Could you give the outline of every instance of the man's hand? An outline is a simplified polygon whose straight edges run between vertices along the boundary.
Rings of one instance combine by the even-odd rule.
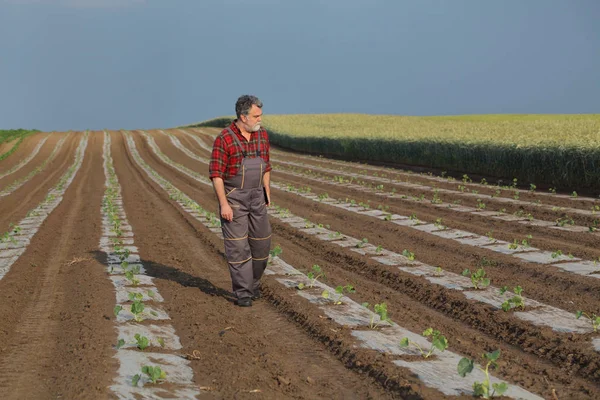
[[[233,220],[233,211],[230,205],[226,203],[226,204],[220,206],[221,212],[221,217],[226,220],[230,222]]]

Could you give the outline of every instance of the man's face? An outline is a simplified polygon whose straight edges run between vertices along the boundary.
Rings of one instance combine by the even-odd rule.
[[[260,125],[262,117],[262,112],[261,108],[257,107],[256,105],[252,105],[252,107],[247,115],[241,115],[241,120],[246,126],[246,130],[249,132],[256,132],[260,129],[261,125]]]

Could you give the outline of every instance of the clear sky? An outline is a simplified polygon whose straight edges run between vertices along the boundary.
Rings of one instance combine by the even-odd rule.
[[[44,130],[90,129],[124,129],[170,127],[234,113],[234,102],[240,94],[255,94],[263,100],[265,114],[356,112],[376,114],[429,115],[508,113],[600,113],[600,0],[139,0],[0,0],[0,128],[36,128]]]

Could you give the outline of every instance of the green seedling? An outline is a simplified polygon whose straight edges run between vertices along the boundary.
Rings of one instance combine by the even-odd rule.
[[[517,182],[518,182],[517,178],[513,178],[513,185],[511,186],[516,187],[517,187]]]
[[[114,308],[113,312],[114,312],[115,317],[118,316],[118,315],[123,308],[121,305],[116,305]]]
[[[384,216],[384,220],[387,221],[391,221],[392,219],[392,214],[387,214]]]
[[[482,210],[486,208],[486,206],[484,202],[480,199],[478,197],[477,202],[477,209]]]
[[[318,194],[318,198],[321,202],[322,201],[325,199],[329,198],[328,194],[327,193],[323,193],[319,195]]]
[[[535,192],[535,191],[537,187],[535,184],[531,183],[530,185],[530,189],[528,190],[532,193]]]
[[[463,183],[467,183],[467,182],[471,183],[472,181],[472,179],[466,174],[464,174],[462,178]]]
[[[551,188],[553,187],[549,188],[549,192],[553,194],[556,194],[556,188]]]
[[[432,204],[439,204],[443,202],[439,196],[439,194],[437,188],[434,192],[433,197],[431,201]]]
[[[375,252],[379,254],[380,253],[381,253],[383,249],[382,245],[378,245],[375,250]]]
[[[519,200],[520,196],[520,192],[517,190],[516,189],[513,193],[513,197],[515,200]]]
[[[435,223],[434,224],[438,229],[443,230],[447,229],[447,228],[442,222],[442,218],[437,218]]]
[[[337,286],[335,290],[336,296],[333,302],[335,305],[339,305],[343,304],[341,300],[344,295],[344,293],[348,294],[351,293],[355,293],[355,288],[351,285],[348,285],[344,286]],[[330,298],[330,294],[328,290],[324,290],[322,294],[322,297],[328,299]]]
[[[372,315],[369,327],[372,329],[376,329],[381,323],[386,322],[390,323],[392,322],[387,313],[387,305],[384,303],[374,304],[374,310],[375,314]],[[368,309],[371,305],[367,302],[361,304]],[[375,322],[375,315],[379,315],[380,319],[378,322]]]
[[[514,294],[516,295],[502,303],[502,309],[506,312],[513,308],[519,308],[524,309],[525,307],[524,299],[521,295],[523,290],[521,286],[518,286],[513,289]],[[507,290],[506,286],[500,289],[500,294],[504,294]]]
[[[160,346],[164,348],[165,346],[165,342],[164,338],[159,337],[157,338],[157,342],[158,342]]]
[[[147,375],[149,378],[151,383],[155,384],[160,383],[166,380],[166,372],[161,370],[160,366],[151,367],[153,366],[142,366],[142,373]],[[141,374],[136,374],[132,379],[133,386],[137,386],[138,383],[141,378]]]
[[[142,351],[150,345],[148,338],[139,334],[135,334],[134,339],[135,337],[137,347]]]
[[[418,349],[422,356],[426,359],[437,349],[442,352],[448,348],[448,342],[445,336],[441,335],[440,331],[436,330],[432,328],[428,328],[423,332],[423,336],[427,337],[431,336],[432,342],[431,348],[427,352],[423,350],[419,344],[410,340],[406,337],[402,338],[400,342],[400,347],[403,348],[407,347],[412,344]]]
[[[484,178],[482,178],[480,182],[480,184],[487,185],[488,183],[486,179]]]
[[[443,276],[443,271],[441,267],[439,266],[437,267],[436,268],[434,274],[437,276]]]
[[[363,238],[359,243],[357,243],[355,247],[357,248],[361,248],[365,246],[367,243],[368,245],[368,240],[367,238]]]
[[[278,255],[282,254],[282,249],[280,245],[276,245],[269,253],[270,257],[269,259],[269,263],[271,263],[273,258],[280,256]]]
[[[133,286],[137,286],[140,282],[140,280],[136,278],[134,272],[130,270],[127,270],[125,273],[125,277],[130,281]]]
[[[130,310],[133,315],[136,322],[140,322],[143,321],[143,312],[145,308],[144,304],[142,301],[143,297],[143,293],[129,293],[127,298],[133,302],[130,308]]]
[[[319,265],[316,264],[312,266],[312,271],[308,272],[307,276],[310,281],[308,286],[309,288],[313,288],[317,280],[322,277],[324,278],[326,277],[325,273]],[[301,290],[307,287],[304,283],[299,283],[297,287],[297,288]]]
[[[485,374],[486,378],[483,382],[475,382],[473,385],[474,395],[477,397],[481,397],[487,399],[494,397],[495,394],[501,395],[508,390],[508,385],[505,383],[495,383],[491,385],[489,373],[490,367],[494,368],[497,367],[497,361],[500,356],[500,349],[499,349],[491,353],[487,353],[481,356],[487,361],[486,364],[485,369],[478,367]],[[462,358],[458,364],[457,368],[458,374],[462,377],[464,377],[473,370],[474,366],[473,360],[466,358]]]
[[[415,254],[412,252],[406,249],[404,249],[402,253],[402,255],[412,261],[415,260]]]
[[[568,216],[563,216],[565,217],[558,218],[556,221],[556,226],[558,226],[562,227],[568,224],[569,225],[574,225],[575,223],[575,221],[571,218]]]
[[[495,240],[495,238],[493,236],[493,229],[492,231],[488,231],[486,234],[487,237],[490,242],[494,242]]]
[[[576,315],[577,320],[583,316],[588,319],[589,319],[592,324],[594,332],[597,332],[599,327],[600,327],[600,316],[593,313],[591,315],[582,311],[578,311],[577,310]]]
[[[561,250],[557,250],[553,252],[552,251],[551,258],[553,258],[554,259],[559,257],[563,255],[563,252]]]
[[[573,191],[571,195],[573,198],[577,198],[578,196],[577,192],[575,191]]]
[[[125,340],[123,339],[119,339],[117,345],[116,344],[116,349],[119,349],[126,344]]]
[[[465,269],[462,273],[463,276],[470,276],[471,281],[475,289],[483,289],[490,285],[490,279],[486,277],[485,269],[480,268],[475,272],[471,273],[470,269]]]
[[[410,215],[409,218],[411,220],[417,220],[417,217],[415,213],[414,213]]]

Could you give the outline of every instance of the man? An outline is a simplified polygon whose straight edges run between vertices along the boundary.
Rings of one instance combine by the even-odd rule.
[[[232,281],[232,286],[239,306],[245,307],[252,306],[252,301],[261,298],[259,283],[267,264],[271,242],[271,229],[266,208],[270,203],[270,182],[269,141],[267,131],[261,127],[262,103],[256,96],[244,95],[238,99],[235,106],[237,118],[217,136],[214,142],[209,170],[214,189],[218,199],[226,254]]]

